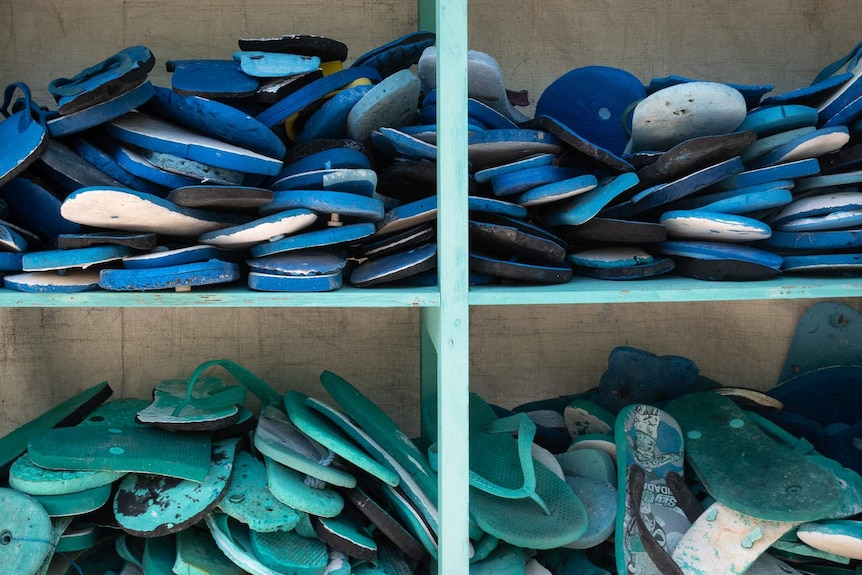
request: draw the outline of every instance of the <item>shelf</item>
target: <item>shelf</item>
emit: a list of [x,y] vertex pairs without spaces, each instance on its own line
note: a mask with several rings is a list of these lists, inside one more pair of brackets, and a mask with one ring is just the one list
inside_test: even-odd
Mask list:
[[469,291],[469,304],[482,306],[503,305],[580,304],[656,302],[711,301],[831,298],[862,297],[862,278],[819,278],[787,277],[763,281],[737,282],[714,282],[678,277],[667,277],[634,281],[614,281],[577,277],[567,284],[543,286],[476,286]]
[[435,307],[440,305],[440,295],[436,287],[363,289],[346,286],[332,292],[316,293],[256,292],[244,287],[234,287],[183,292],[168,291],[132,292],[93,291],[67,294],[55,293],[26,293],[0,288],[0,307],[147,307],[154,308],[177,307],[351,307],[378,308],[411,307]]

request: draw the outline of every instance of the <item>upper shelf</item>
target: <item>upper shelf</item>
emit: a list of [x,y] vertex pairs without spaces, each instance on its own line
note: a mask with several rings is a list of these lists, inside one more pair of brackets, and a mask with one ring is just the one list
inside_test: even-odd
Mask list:
[[[836,298],[862,297],[862,278],[781,278],[773,280],[745,282],[711,282],[679,277],[665,277],[648,280],[618,282],[578,277],[566,284],[542,286],[519,285],[501,286],[477,286],[470,289],[467,297],[472,306],[663,302]],[[440,293],[436,287],[362,289],[346,286],[336,291],[323,293],[254,292],[242,287],[194,290],[190,292],[159,291],[149,292],[122,292],[94,291],[71,294],[25,293],[0,288],[0,307],[297,307],[354,307],[377,308],[404,307],[436,307],[440,305]]]

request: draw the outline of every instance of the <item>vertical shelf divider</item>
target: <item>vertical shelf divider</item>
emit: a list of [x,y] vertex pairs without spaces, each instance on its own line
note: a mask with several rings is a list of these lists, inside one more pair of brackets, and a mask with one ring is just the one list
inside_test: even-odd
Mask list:
[[437,109],[438,283],[440,291],[440,306],[421,311],[431,341],[424,341],[423,359],[428,358],[425,348],[436,343],[436,398],[438,403],[439,503],[440,527],[438,573],[449,575],[467,575],[469,571],[469,536],[468,532],[469,474],[468,429],[469,375],[468,237],[467,204],[468,174],[467,141],[467,0],[437,0],[435,22],[437,61]]

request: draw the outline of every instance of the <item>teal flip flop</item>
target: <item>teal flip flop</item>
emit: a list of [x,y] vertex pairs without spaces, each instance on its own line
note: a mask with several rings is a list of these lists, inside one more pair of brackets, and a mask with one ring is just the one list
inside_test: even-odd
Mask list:
[[10,469],[8,481],[10,487],[29,495],[39,495],[46,496],[70,494],[108,485],[122,478],[126,474],[122,472],[97,470],[93,471],[72,471],[52,470],[37,466],[30,459],[26,454],[14,461]]
[[297,391],[288,391],[284,397],[284,404],[290,418],[294,425],[307,436],[345,460],[362,470],[392,486],[397,486],[399,481],[397,474],[380,463],[354,442],[347,437],[334,425],[305,404],[308,396]]
[[361,561],[374,561],[377,557],[377,544],[359,520],[352,513],[344,513],[332,518],[310,517],[316,536],[331,549],[340,551],[348,556]]
[[239,438],[232,438],[214,442],[209,468],[203,482],[183,480],[156,475],[130,474],[121,481],[113,501],[114,515],[121,528],[128,533],[144,537],[159,537],[177,532],[199,522],[203,517],[214,509],[225,494],[230,479]]
[[670,555],[691,525],[691,520],[681,506],[680,495],[674,485],[682,483],[684,460],[683,435],[679,425],[671,415],[655,407],[643,404],[635,404],[624,407],[617,416],[615,430],[618,458],[618,510],[615,541],[617,569],[619,573],[643,575],[665,575],[672,566]]
[[54,495],[34,495],[33,498],[40,503],[50,517],[63,517],[84,515],[102,507],[110,498],[112,490],[111,483],[101,486],[74,493]]
[[36,573],[45,560],[50,558],[53,551],[53,529],[50,518],[41,505],[29,496],[11,489],[0,488],[0,506],[4,511],[0,519],[0,562],[9,573],[23,574]]
[[303,537],[293,532],[279,532],[265,533],[251,532],[251,547],[255,555],[263,564],[279,573],[294,575],[319,575],[325,571],[329,562],[326,544],[319,540]]
[[712,392],[695,392],[675,399],[666,404],[666,409],[679,423],[687,439],[687,460],[710,495],[724,505],[741,513],[765,520],[806,522],[822,519],[836,512],[842,504],[841,490],[835,477],[831,472],[769,437],[731,399]]
[[[211,513],[205,516],[204,521],[211,534],[216,545],[227,558],[246,572],[256,575],[284,575],[284,573],[276,570],[264,564],[257,556],[252,545],[251,534],[245,525],[222,514]],[[322,575],[322,570],[311,574],[314,575]],[[279,533],[293,533],[291,532],[275,532]]]
[[356,477],[332,464],[338,462],[334,453],[303,434],[289,419],[285,413],[272,406],[267,406],[261,412],[254,438],[255,448],[268,458],[315,479],[338,486],[350,488],[356,485]]
[[[56,545],[55,550],[56,553],[71,553],[88,549],[94,546],[102,534],[99,528],[91,524],[84,523],[80,524],[69,525],[62,533]],[[58,527],[56,520],[52,523],[54,523],[55,532]]]
[[176,537],[170,534],[169,536],[149,538],[146,540],[142,562],[142,569],[145,574],[150,575],[171,575],[176,558]]
[[237,453],[231,474],[231,479],[225,494],[218,505],[218,509],[233,518],[249,526],[252,531],[264,532],[292,530],[300,520],[302,513],[284,504],[274,497],[267,486],[266,468],[263,463],[246,451],[242,450]]
[[242,569],[227,558],[217,545],[208,531],[195,528],[188,528],[176,534],[176,558],[172,568],[172,573],[194,575],[198,574],[215,575],[242,575]]
[[339,514],[343,508],[344,502],[339,493],[325,486],[321,486],[316,482],[306,481],[307,476],[274,460],[266,458],[267,482],[268,487],[273,496],[284,504],[299,511],[323,517],[333,517]]
[[[537,549],[546,549],[572,543],[587,531],[587,514],[583,504],[563,480],[533,458],[531,450],[536,425],[523,413],[498,420],[492,408],[478,395],[470,394],[470,479],[471,493],[470,510],[472,518],[482,530],[511,544]],[[436,404],[428,402],[423,418],[425,422],[436,422]],[[436,430],[427,425],[425,431],[432,442],[436,437]],[[510,432],[517,432],[517,440],[511,436]]]

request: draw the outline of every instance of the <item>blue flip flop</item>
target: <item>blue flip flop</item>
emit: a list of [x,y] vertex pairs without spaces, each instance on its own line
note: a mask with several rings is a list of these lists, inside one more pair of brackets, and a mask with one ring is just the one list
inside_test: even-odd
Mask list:
[[310,153],[299,159],[286,164],[279,173],[270,180],[270,184],[282,178],[302,173],[322,170],[343,169],[372,169],[371,163],[368,155],[358,149],[337,146],[325,148],[319,151]]
[[777,227],[778,231],[789,232],[812,231],[824,231],[848,229],[850,228],[857,229],[862,227],[862,210],[855,210],[851,211],[837,211],[821,216],[794,219]]
[[343,285],[342,272],[338,271],[311,275],[295,275],[275,274],[253,271],[248,274],[248,285],[250,289],[258,291],[277,292],[325,292],[337,290]]
[[468,136],[468,158],[473,170],[479,170],[498,165],[510,163],[533,155],[546,153],[559,154],[563,148],[559,139],[549,133],[538,130],[524,129],[497,129],[474,132]]
[[857,275],[862,274],[862,253],[842,253],[840,254],[817,254],[793,256],[785,256],[782,268],[783,273],[825,273],[845,275]]
[[370,197],[374,195],[377,183],[377,174],[373,169],[359,168],[336,168],[334,169],[324,169],[298,173],[281,178],[271,183],[270,188],[275,191],[294,190],[300,189],[311,190],[319,189],[340,192],[344,192]]
[[517,262],[475,252],[470,252],[469,263],[471,271],[492,276],[503,279],[542,284],[555,284],[568,283],[572,278],[572,267],[563,267]]
[[764,241],[763,245],[773,248],[792,250],[815,250],[820,251],[825,250],[852,249],[862,247],[862,229],[855,229],[851,230],[839,230],[808,232],[796,232],[774,231],[771,237]]
[[845,192],[839,191],[837,192],[800,198],[792,202],[770,219],[770,223],[777,227],[797,219],[825,216],[838,212],[850,212],[862,210],[862,192]]
[[281,159],[267,156],[200,134],[141,113],[131,113],[105,124],[107,132],[120,141],[153,151],[165,153],[205,163],[212,166],[254,174],[271,175],[277,174],[283,165]]
[[839,150],[850,140],[849,130],[844,125],[834,127],[825,127],[810,133],[799,136],[791,140],[767,154],[747,163],[747,167],[751,169],[810,158],[817,158]]
[[198,243],[217,246],[224,249],[239,250],[246,249],[265,242],[273,241],[298,232],[312,225],[317,219],[317,213],[307,209],[295,209],[277,212],[271,215],[262,217],[251,222],[205,233],[198,237]]
[[506,175],[519,172],[523,170],[529,170],[544,167],[551,167],[557,158],[554,154],[539,154],[506,164],[492,167],[477,171],[474,175],[476,182],[481,183],[492,182],[495,177],[502,177]]
[[284,144],[272,131],[250,115],[238,109],[220,102],[196,96],[184,96],[166,88],[156,87],[154,97],[142,107],[143,111],[199,133],[272,158],[283,158],[286,150]]
[[233,53],[233,59],[240,63],[240,68],[245,74],[257,78],[282,78],[310,72],[317,70],[321,64],[320,57],[294,54],[260,51],[249,51],[241,50]]
[[152,84],[145,80],[141,84],[125,93],[103,102],[74,113],[47,120],[47,132],[53,137],[57,138],[74,134],[93,128],[122,116],[145,103],[153,97],[155,90]]
[[712,212],[700,209],[695,210],[677,210],[666,212],[660,218],[658,222],[664,225],[670,238],[686,240],[730,242],[734,243],[755,241],[767,239],[773,234],[770,226],[758,220],[742,216]]
[[434,44],[436,36],[433,32],[425,31],[418,31],[407,34],[358,56],[350,68],[363,67],[369,67],[378,71],[381,79],[417,64],[424,50]]
[[589,141],[619,156],[625,150],[628,138],[623,126],[626,112],[631,105],[646,98],[647,94],[641,82],[633,74],[620,69],[602,66],[588,66],[567,72],[549,85],[540,96],[536,105],[536,116],[550,116]]
[[658,244],[657,249],[660,253],[672,257],[677,256],[705,260],[734,260],[769,267],[779,271],[783,261],[782,257],[772,252],[749,246],[717,242],[687,241],[670,240]]
[[[24,170],[44,153],[48,146],[48,136],[45,128],[31,117],[31,103],[29,87],[22,83],[11,84],[5,89],[3,104],[0,111],[5,117],[4,121],[0,123],[0,186],[9,181]],[[15,92],[20,89],[24,94],[25,104],[24,109],[10,114],[9,105]]]
[[760,108],[749,112],[738,128],[738,131],[753,131],[761,138],[770,136],[779,133],[803,127],[816,126],[818,122],[817,109],[808,106],[794,105],[781,105]]
[[71,140],[72,147],[78,155],[104,173],[117,181],[123,186],[143,192],[163,197],[167,193],[165,187],[135,175],[120,165],[112,154],[77,135]]
[[[492,176],[490,182],[495,196],[505,196],[523,193],[533,188],[583,175],[583,171],[576,168],[562,168],[550,165],[541,165],[533,167],[526,167]],[[520,162],[514,162],[504,166],[511,166]]]
[[363,142],[372,132],[382,127],[398,128],[415,122],[420,91],[420,81],[410,70],[402,69],[387,76],[364,95],[350,110],[347,117],[347,134],[352,138]]
[[[766,94],[773,90],[775,86],[770,84],[758,85],[751,85],[731,83],[724,83],[728,86],[738,91],[742,94],[749,109],[755,108],[762,103],[762,97]],[[651,94],[668,87],[684,83],[699,82],[703,82],[708,80],[693,79],[676,75],[673,75],[661,78],[653,78],[646,87],[647,93]]]
[[383,220],[377,224],[376,235],[385,235],[405,230],[416,226],[420,224],[436,220],[437,214],[437,196],[427,198],[406,204],[403,204],[385,213]]
[[233,60],[170,60],[166,62],[167,71],[171,73],[171,88],[178,94],[186,96],[197,96],[216,99],[232,99],[249,97],[255,94],[260,84],[258,80],[244,73],[241,68],[240,63]]
[[67,250],[49,250],[24,254],[22,259],[23,271],[44,271],[61,270],[71,268],[86,268],[91,266],[120,260],[124,257],[134,253],[132,249],[124,246],[111,245],[113,246],[100,246]]
[[[113,151],[113,157],[120,167],[136,177],[142,179],[155,186],[148,194],[159,197],[164,197],[168,189],[173,189],[201,184],[200,180],[191,178],[164,170],[151,163],[139,150],[119,145]],[[130,187],[131,190],[146,191],[135,187]]]
[[758,159],[770,153],[798,137],[811,133],[817,130],[816,126],[807,126],[786,131],[762,138],[759,138],[743,150],[739,154],[743,161],[747,163]]
[[372,235],[376,229],[373,223],[359,223],[338,227],[334,227],[302,233],[269,243],[256,245],[250,249],[253,256],[259,257],[277,254],[304,249],[332,246],[354,243]]
[[842,73],[822,79],[809,85],[782,93],[764,98],[761,102],[761,106],[768,106],[794,104],[811,106],[816,100],[829,95],[832,91],[836,90],[853,78],[852,73]]
[[297,144],[321,138],[342,138],[348,135],[348,116],[354,106],[373,88],[371,84],[355,86],[341,90],[321,105],[304,123],[302,129],[297,136]]
[[173,249],[158,249],[146,254],[123,257],[123,264],[126,269],[142,269],[161,268],[193,263],[205,262],[213,259],[228,261],[235,258],[231,258],[231,252],[209,245],[196,245]]
[[[817,175],[820,171],[820,165],[816,159],[810,158],[767,167],[744,171],[726,178],[715,185],[715,191],[723,191],[762,184],[778,180],[789,180]],[[798,191],[798,181],[793,190]]]
[[4,286],[8,289],[24,292],[37,293],[74,293],[99,289],[99,271],[82,270],[84,271],[72,271],[62,274],[46,271],[7,275],[3,277]]
[[437,150],[436,145],[424,141],[403,131],[392,128],[383,127],[371,134],[371,141],[374,146],[383,153],[392,157],[400,156],[419,161],[424,160],[437,161]]
[[99,284],[103,289],[114,291],[143,291],[169,289],[173,289],[177,291],[188,291],[193,287],[218,284],[230,283],[240,279],[239,267],[235,264],[216,260],[158,268],[126,269],[101,269]]
[[596,188],[598,184],[595,176],[587,174],[535,187],[521,194],[516,198],[516,202],[525,207],[530,207],[558,202],[572,197],[579,196]]
[[286,210],[303,209],[312,210],[322,216],[336,216],[350,220],[374,222],[378,222],[384,218],[384,203],[378,199],[345,192],[294,189],[285,191],[276,191],[272,202],[261,207],[258,211],[263,215],[276,213]]
[[780,180],[764,184],[709,194],[695,196],[674,203],[673,207],[679,209],[697,209],[728,214],[748,214],[763,210],[770,210],[785,206],[793,201],[791,190],[794,183],[790,180]]
[[62,234],[77,233],[81,230],[81,226],[62,217],[60,213],[61,201],[53,194],[35,181],[22,177],[16,177],[0,188],[0,196],[9,206],[11,219],[45,239],[53,239]]
[[400,280],[416,274],[430,270],[436,267],[437,243],[430,243],[419,247],[364,262],[358,266],[352,271],[349,279],[352,284],[358,287],[366,287]]

